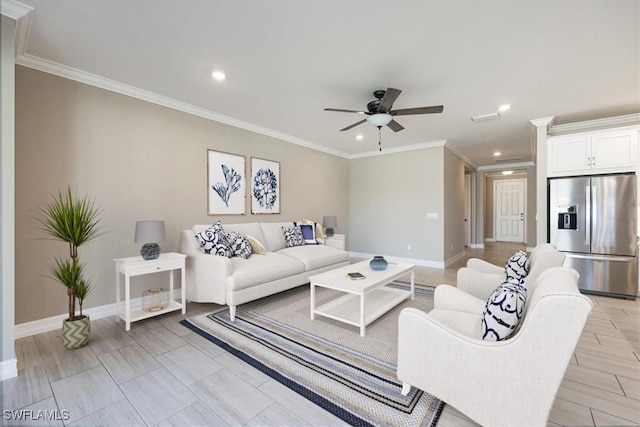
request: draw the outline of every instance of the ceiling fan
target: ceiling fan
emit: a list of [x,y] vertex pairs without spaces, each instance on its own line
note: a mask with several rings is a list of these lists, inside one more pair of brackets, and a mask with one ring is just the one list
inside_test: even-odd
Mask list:
[[394,116],[442,113],[444,108],[442,105],[434,106],[400,109],[392,110],[393,104],[402,91],[394,88],[389,88],[386,90],[377,90],[372,93],[377,98],[367,104],[367,111],[363,111],[331,108],[325,108],[324,111],[344,112],[361,114],[368,116],[366,118],[340,130],[346,131],[368,121],[380,129],[386,125],[395,132],[399,132],[405,128],[394,120]]

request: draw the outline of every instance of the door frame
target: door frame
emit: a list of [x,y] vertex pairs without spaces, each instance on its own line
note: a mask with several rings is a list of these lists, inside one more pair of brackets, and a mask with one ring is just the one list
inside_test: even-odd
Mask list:
[[497,202],[498,204],[497,195],[497,187],[498,183],[513,182],[523,182],[523,191],[521,195],[523,199],[523,243],[527,243],[527,182],[528,180],[526,176],[522,178],[504,179],[495,179],[493,183],[493,233],[494,241],[497,241]]

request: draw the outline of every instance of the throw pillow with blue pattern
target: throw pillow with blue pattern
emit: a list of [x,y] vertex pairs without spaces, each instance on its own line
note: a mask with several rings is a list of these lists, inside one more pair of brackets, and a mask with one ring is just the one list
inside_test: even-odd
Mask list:
[[231,252],[231,256],[237,256],[247,260],[251,256],[252,252],[252,248],[249,242],[243,235],[237,232],[233,231],[226,234],[226,236],[229,246]]
[[292,226],[283,226],[282,228],[284,233],[285,243],[285,247],[293,247],[305,245],[305,241],[301,231],[300,227],[296,226],[290,227]]
[[230,257],[231,255],[231,251],[224,231],[221,222],[218,221],[206,230],[196,234],[195,237],[198,242],[205,253],[219,256]]
[[529,269],[528,258],[527,253],[523,250],[521,250],[516,252],[510,257],[505,266],[506,280],[513,279],[524,279],[528,275]]
[[499,341],[509,338],[515,331],[518,326],[523,315],[527,294],[523,279],[509,279],[498,286],[489,297],[486,303],[482,318],[482,340]]

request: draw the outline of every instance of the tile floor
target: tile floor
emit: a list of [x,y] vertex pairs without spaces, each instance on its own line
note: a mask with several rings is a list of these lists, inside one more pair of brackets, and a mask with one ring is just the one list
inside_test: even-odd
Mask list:
[[[180,314],[174,313],[132,324],[132,331],[126,333],[122,322],[115,323],[113,317],[92,321],[92,337],[89,346],[72,352],[63,348],[58,330],[16,340],[19,376],[2,383],[3,425],[156,426],[208,425],[213,426],[342,426],[346,424],[280,384],[179,324]],[[640,426],[640,306],[638,302],[592,296],[594,309],[561,386],[549,419],[549,426]],[[418,268],[416,282],[426,284],[455,283],[456,270],[470,257],[479,257],[501,265],[519,245],[487,244],[484,249],[468,249],[465,258],[448,269]],[[7,411],[25,409],[36,415],[53,410],[58,420],[25,421],[7,420]],[[476,425],[452,407],[446,406],[438,427]],[[210,311],[214,305],[190,303],[187,316]]]

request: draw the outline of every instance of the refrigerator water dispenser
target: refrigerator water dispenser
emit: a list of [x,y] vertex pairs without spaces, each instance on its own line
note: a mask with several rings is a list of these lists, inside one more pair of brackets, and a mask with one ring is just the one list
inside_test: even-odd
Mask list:
[[557,225],[559,230],[577,230],[577,205],[566,205],[564,206],[558,206],[558,218]]

